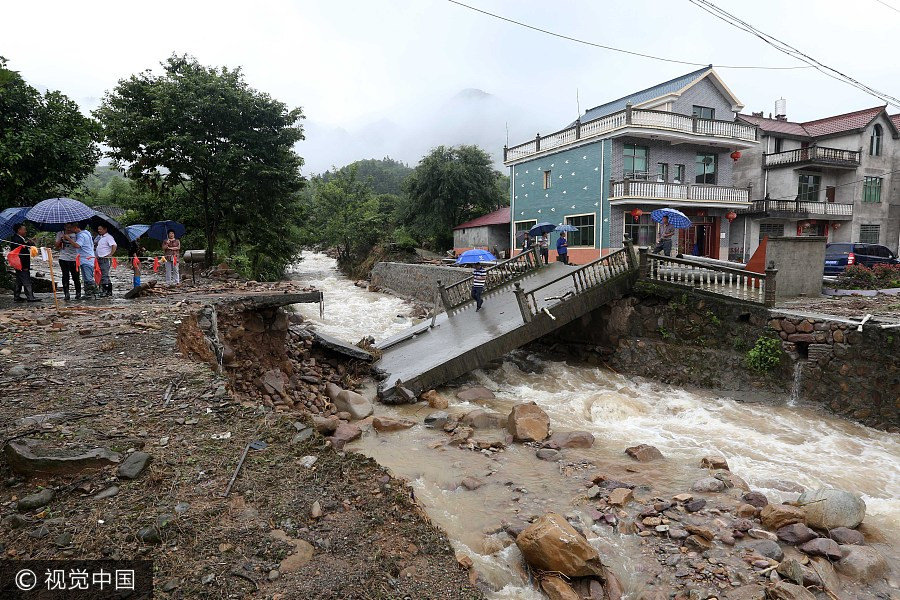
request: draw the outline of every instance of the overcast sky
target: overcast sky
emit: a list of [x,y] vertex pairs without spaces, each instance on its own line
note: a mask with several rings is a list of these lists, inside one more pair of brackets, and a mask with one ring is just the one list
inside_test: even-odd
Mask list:
[[[576,89],[581,111],[693,70],[698,67],[660,62],[589,47],[516,26],[441,0],[312,0],[121,3],[69,1],[5,3],[0,52],[33,86],[61,90],[88,111],[96,107],[105,92],[120,79],[146,69],[159,69],[159,63],[173,53],[189,53],[207,65],[241,66],[250,85],[304,111],[307,140],[298,145],[308,175],[358,159],[391,156],[414,165],[429,148],[439,144],[478,143],[499,160],[508,129],[511,144],[560,129],[577,116]],[[719,65],[797,66],[801,64],[683,0],[463,0],[467,4],[548,30],[602,44],[686,61]],[[718,0],[717,5],[823,62],[889,94],[900,95],[895,39],[900,22],[900,0],[753,0]],[[879,100],[809,69],[783,71],[721,68],[717,71],[746,106],[745,111],[773,112],[775,99],[785,97],[790,120],[806,120],[882,104]]]

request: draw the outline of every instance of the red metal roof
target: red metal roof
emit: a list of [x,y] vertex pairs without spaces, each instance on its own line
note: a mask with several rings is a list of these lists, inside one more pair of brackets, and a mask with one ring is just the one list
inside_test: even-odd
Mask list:
[[804,128],[801,124],[792,122],[740,114],[739,118],[751,124],[758,126],[760,130],[765,132],[778,133],[803,137],[809,137],[809,133]]
[[[864,128],[884,110],[884,106],[870,108],[801,123],[758,117],[750,115],[738,115],[741,119],[751,124],[757,125],[763,132],[778,133],[803,137],[819,137]],[[894,124],[900,128],[900,120],[890,117]]]
[[879,114],[886,109],[883,105],[871,108],[802,123],[802,126],[813,136],[818,136],[829,135],[846,131],[864,128]]
[[504,207],[495,211],[454,227],[454,230],[460,229],[494,225],[510,224],[511,220],[511,216],[510,207]]

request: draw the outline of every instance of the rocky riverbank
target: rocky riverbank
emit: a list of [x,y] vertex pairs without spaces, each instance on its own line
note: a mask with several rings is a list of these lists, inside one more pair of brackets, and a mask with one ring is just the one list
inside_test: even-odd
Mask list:
[[[166,290],[166,294],[133,301],[105,301],[58,313],[45,302],[41,308],[12,306],[11,297],[0,297],[0,387],[5,390],[0,410],[5,450],[0,466],[0,549],[8,559],[152,559],[156,592],[166,598],[481,598],[441,532],[430,524],[403,481],[396,480],[371,460],[337,449],[360,430],[349,422],[358,406],[347,389],[364,378],[366,367],[321,348],[272,304],[259,308],[258,296],[271,297],[305,291],[297,285],[232,282]],[[228,497],[223,497],[245,447],[254,440],[265,442],[265,448],[250,451]]]
[[[515,543],[525,560],[533,579],[550,598],[575,600],[579,598],[702,599],[827,599],[900,598],[897,576],[875,546],[888,541],[882,532],[865,524],[866,505],[855,492],[825,488],[804,491],[793,503],[775,503],[732,472],[723,456],[697,456],[697,479],[680,493],[660,494],[649,473],[665,470],[667,458],[653,446],[639,444],[622,450],[632,465],[623,470],[598,471],[575,457],[597,443],[588,431],[555,431],[546,413],[533,403],[516,404],[508,414],[479,408],[454,412],[446,395],[432,390],[421,397],[432,409],[416,425],[444,432],[444,437],[430,444],[432,449],[451,448],[497,457],[517,446],[533,449],[535,466],[541,461],[555,463],[567,479],[581,481],[583,492],[571,498],[568,511],[536,513],[524,506],[528,492],[514,481],[505,482],[514,492],[507,518],[485,533],[491,537],[487,553],[500,553]],[[623,573],[611,567],[613,556],[602,551],[609,537],[631,538],[638,551]],[[486,485],[498,485],[490,471],[485,475],[470,475],[457,482],[460,489],[474,493]],[[454,403],[490,400],[494,394],[482,387],[461,388]],[[461,563],[472,564],[470,557],[461,556]]]

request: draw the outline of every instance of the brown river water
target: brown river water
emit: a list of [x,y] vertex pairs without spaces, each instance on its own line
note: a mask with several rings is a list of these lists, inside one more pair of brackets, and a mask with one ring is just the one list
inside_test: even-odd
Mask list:
[[[543,598],[522,576],[521,557],[514,545],[501,549],[505,534],[493,535],[503,521],[516,521],[551,510],[566,515],[579,515],[579,498],[585,495],[585,477],[598,473],[650,487],[652,496],[666,497],[689,490],[692,483],[707,473],[698,467],[700,457],[710,454],[725,456],[732,471],[774,501],[795,500],[798,488],[837,487],[861,494],[868,510],[862,530],[891,563],[895,588],[900,570],[900,437],[845,421],[803,406],[775,405],[735,400],[709,392],[682,389],[589,366],[575,365],[519,350],[492,366],[469,374],[466,381],[492,390],[497,398],[476,404],[457,401],[453,387],[438,390],[450,400],[449,413],[461,415],[479,406],[506,414],[514,403],[532,400],[548,413],[554,430],[585,430],[597,437],[592,449],[565,449],[561,463],[538,460],[532,447],[515,444],[495,455],[431,444],[447,440],[446,434],[419,426],[386,435],[371,430],[349,448],[372,457],[408,482],[433,521],[445,530],[458,552],[471,556],[481,579],[493,589],[492,598]],[[319,319],[317,307],[300,306],[299,311],[323,331],[354,343],[367,334],[380,339],[409,327],[408,306],[399,298],[363,291],[336,272],[333,260],[321,254],[306,253],[294,270],[295,276],[324,290],[326,301],[325,319]],[[585,520],[585,533],[633,593],[641,588],[641,570],[656,559],[642,555],[639,537],[618,535],[614,529]],[[667,459],[661,463],[636,463],[623,454],[624,448],[640,443],[655,445]],[[376,414],[405,417],[420,421],[432,411],[425,405],[391,407],[378,404]],[[472,492],[460,486],[460,481],[470,475],[486,483]],[[502,432],[479,434],[478,438],[502,437]]]

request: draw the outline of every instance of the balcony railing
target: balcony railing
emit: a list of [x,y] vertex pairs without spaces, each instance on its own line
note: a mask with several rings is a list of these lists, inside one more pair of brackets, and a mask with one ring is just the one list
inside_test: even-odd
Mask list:
[[763,165],[767,168],[804,163],[816,163],[847,168],[854,168],[860,166],[860,152],[856,151],[816,146],[811,146],[806,148],[802,148],[767,154],[763,154]]
[[627,106],[624,110],[583,123],[579,119],[573,126],[545,136],[537,135],[534,140],[508,148],[504,146],[504,163],[521,159],[537,153],[568,145],[577,141],[602,136],[611,132],[629,127],[644,128],[690,134],[701,136],[753,142],[758,141],[758,130],[755,126],[729,121],[703,119],[664,111],[637,109]]
[[716,202],[721,203],[747,204],[750,200],[750,189],[725,186],[694,184],[680,184],[629,180],[620,181],[611,181],[610,199],[625,198],[654,199],[693,201],[700,203]]
[[853,204],[825,202],[790,200],[759,200],[752,202],[744,212],[749,213],[785,213],[811,215],[834,216],[853,217]]

